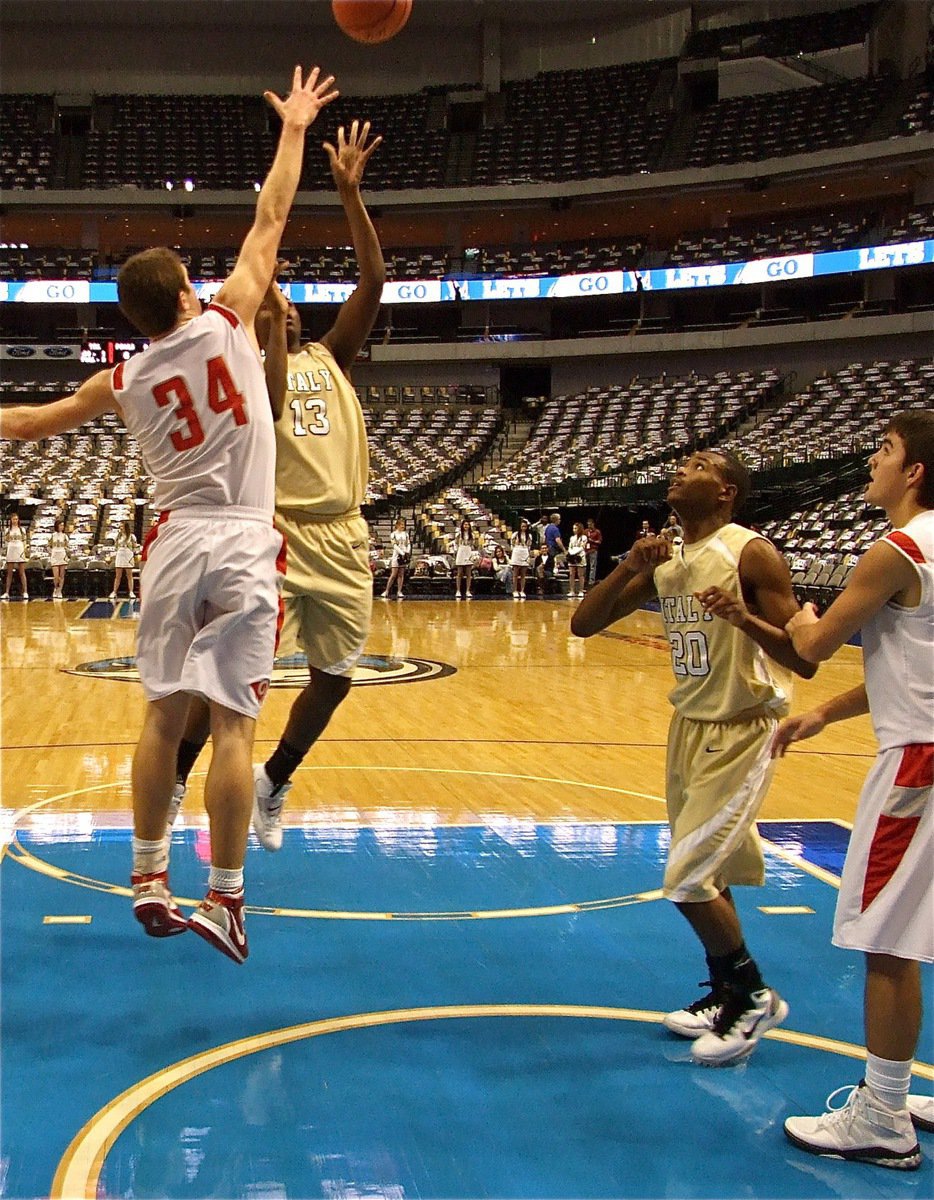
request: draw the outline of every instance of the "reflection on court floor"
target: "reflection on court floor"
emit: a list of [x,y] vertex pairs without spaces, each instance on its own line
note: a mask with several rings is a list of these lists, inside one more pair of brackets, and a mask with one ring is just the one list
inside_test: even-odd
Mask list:
[[[66,835],[49,824],[21,827],[0,869],[3,911],[2,1196],[317,1197],[921,1197],[932,1193],[932,1139],[921,1171],[912,1176],[802,1156],[784,1141],[780,1123],[791,1112],[815,1112],[834,1087],[860,1078],[862,962],[829,946],[830,926],[847,830],[836,822],[763,823],[770,871],[765,889],[739,892],[747,938],[768,978],[792,1005],[789,1020],[740,1068],[707,1071],[690,1064],[689,1045],[660,1028],[660,1014],[695,997],[704,962],[680,916],[657,895],[668,830],[661,824],[566,823],[543,825],[506,817],[486,824],[456,827],[417,823],[288,829],[281,854],[270,856],[251,846],[247,866],[251,958],[239,968],[193,937],[150,941],[132,921],[127,894],[129,830],[86,827]],[[175,834],[171,873],[176,894],[193,902],[204,892],[208,835],[193,829]],[[932,1090],[932,1070],[922,1065],[917,1090]]]

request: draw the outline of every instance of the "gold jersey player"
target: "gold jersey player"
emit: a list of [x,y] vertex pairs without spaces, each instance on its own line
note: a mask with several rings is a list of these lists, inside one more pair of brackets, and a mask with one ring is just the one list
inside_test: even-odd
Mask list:
[[[266,379],[275,422],[276,454],[276,526],[287,538],[283,650],[298,644],[308,658],[310,680],[293,704],[283,735],[268,762],[254,767],[253,828],[265,849],[277,851],[282,845],[281,810],[292,776],[350,690],[353,671],[368,636],[372,609],[372,574],[369,563],[369,533],[361,511],[368,479],[368,446],[363,412],[347,374],[377,318],[386,271],[380,244],[361,197],[360,186],[367,161],[382,139],[369,140],[370,124],[353,122],[348,135],[340,128],[336,147],[325,143],[332,173],[349,223],[359,269],[358,286],[340,309],[333,327],[317,342],[302,345],[299,312],[277,290],[257,317],[257,333],[266,350]],[[185,780],[208,734],[204,711],[194,705],[178,759],[173,819],[185,790]]]
[[785,1020],[789,1005],[766,984],[746,946],[730,888],[734,885],[762,885],[765,863],[754,823],[772,775],[770,750],[778,719],[787,712],[792,671],[810,677],[816,669],[797,655],[783,625],[798,611],[786,563],[768,540],[732,521],[748,492],[748,473],[738,460],[723,451],[695,452],[677,471],[667,495],[685,530],[681,546],[652,534],[639,540],[613,573],[587,593],[570,623],[574,634],[590,637],[658,595],[676,682],[670,698],[675,710],[669,731],[666,770],[666,798],[672,835],[662,890],[686,918],[705,949],[711,992],[664,1018],[667,1029],[693,1040],[692,1058],[706,1065],[725,1065],[745,1059],[765,1032]]

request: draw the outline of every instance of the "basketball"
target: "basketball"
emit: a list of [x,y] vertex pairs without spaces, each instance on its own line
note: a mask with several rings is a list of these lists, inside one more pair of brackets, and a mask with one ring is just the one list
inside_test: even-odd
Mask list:
[[336,22],[343,32],[356,41],[371,44],[382,43],[396,35],[406,24],[412,8],[412,0],[332,0],[332,10]]

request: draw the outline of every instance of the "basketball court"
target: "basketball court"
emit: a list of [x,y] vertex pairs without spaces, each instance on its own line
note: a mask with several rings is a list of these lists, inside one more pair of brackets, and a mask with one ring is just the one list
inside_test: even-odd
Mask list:
[[[269,856],[252,840],[246,863],[250,960],[239,968],[195,938],[147,940],[129,912],[130,761],[145,703],[134,673],[132,605],[12,604],[4,611],[3,712],[3,1196],[196,1197],[918,1197],[932,1194],[931,1137],[920,1172],[909,1174],[803,1156],[781,1134],[786,1115],[819,1111],[827,1094],[862,1075],[862,960],[829,945],[836,888],[858,789],[875,751],[868,719],[834,727],[781,762],[763,813],[768,883],[737,895],[750,948],[792,1012],[743,1066],[712,1071],[691,1064],[690,1045],[661,1028],[662,1014],[694,998],[704,961],[686,924],[658,893],[667,841],[662,795],[670,665],[658,615],[640,612],[586,643],[570,635],[567,600],[379,603],[359,683],[296,778],[282,852]],[[209,751],[198,764],[173,841],[172,886],[186,910],[203,894],[209,855],[201,788]],[[295,660],[282,661],[258,723],[257,760],[275,746],[302,670]],[[861,678],[859,651],[847,647],[797,691],[796,709],[852,686]],[[930,1029],[924,1030],[914,1090],[934,1090]]]

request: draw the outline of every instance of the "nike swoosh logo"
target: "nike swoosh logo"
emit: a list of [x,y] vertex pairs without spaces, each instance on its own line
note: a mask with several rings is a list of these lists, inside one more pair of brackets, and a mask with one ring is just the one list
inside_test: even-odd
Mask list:
[[716,747],[705,747],[705,753],[719,753],[722,748]]
[[758,1026],[767,1014],[760,1014],[749,1030],[744,1032],[744,1036],[746,1040],[751,1040]]
[[357,549],[361,548],[364,544],[362,541],[361,542],[355,543],[352,544],[352,549],[356,550]]

